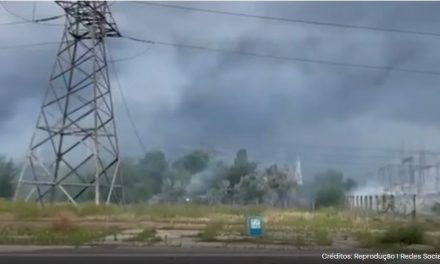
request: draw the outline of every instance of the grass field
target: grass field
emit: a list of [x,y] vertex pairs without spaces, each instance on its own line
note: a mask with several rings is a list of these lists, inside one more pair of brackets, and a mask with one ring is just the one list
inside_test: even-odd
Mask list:
[[[410,220],[374,215],[357,215],[351,212],[328,209],[310,212],[291,209],[280,209],[260,207],[246,207],[183,205],[137,205],[122,207],[114,205],[106,206],[98,206],[89,203],[81,204],[77,207],[67,204],[55,204],[42,207],[36,204],[20,202],[16,203],[0,200],[0,244],[34,244],[79,245],[99,242],[113,236],[118,243],[141,243],[149,245],[159,244],[181,246],[203,243],[220,243],[227,245],[253,244],[258,245],[286,245],[298,248],[318,248],[322,247],[347,249],[363,247],[368,248],[403,248],[408,245],[419,244],[427,245],[434,250],[440,248],[440,235],[437,231],[440,227],[440,222],[432,219],[418,219],[414,222]],[[247,235],[246,218],[252,215],[263,216],[266,228],[265,236],[261,238],[251,238]]]

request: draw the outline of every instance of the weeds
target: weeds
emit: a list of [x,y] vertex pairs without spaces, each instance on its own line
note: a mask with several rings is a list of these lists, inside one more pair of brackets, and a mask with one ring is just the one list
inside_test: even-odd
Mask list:
[[330,234],[327,230],[323,229],[317,229],[319,230],[315,230],[314,238],[317,245],[326,246],[330,246],[332,243],[332,238]]
[[1,198],[0,199],[0,213],[8,212],[10,211],[11,203],[5,199]]
[[0,244],[21,244],[44,245],[79,245],[95,241],[107,233],[107,230],[92,228],[88,229],[84,228],[67,228],[63,225],[63,229],[53,230],[53,227],[38,227],[8,226],[0,229]]
[[93,203],[83,203],[78,206],[78,212],[79,216],[108,216],[122,214],[125,212],[124,208],[120,206],[114,205],[97,205]]
[[403,225],[389,228],[383,235],[379,241],[385,244],[403,244],[407,245],[416,244],[422,244],[424,240],[425,235],[425,231],[419,226],[415,224],[411,224],[409,225]]
[[302,247],[307,245],[306,241],[304,236],[300,234],[297,234],[295,237],[294,244],[298,247]]
[[201,234],[201,240],[207,242],[211,241],[215,241],[217,236],[220,235],[224,227],[224,223],[220,221],[212,221],[207,224]]
[[72,231],[77,228],[76,227],[73,222],[73,220],[74,216],[69,212],[60,212],[52,221],[52,230],[60,232],[67,232]]
[[150,228],[152,229],[146,229],[141,232],[134,237],[128,240],[128,241],[145,242],[151,243],[158,242],[162,240],[160,237],[156,236],[157,234],[156,229]]
[[42,217],[43,211],[42,213],[41,207],[36,204],[32,203],[24,202],[19,201],[21,202],[17,202],[10,207],[11,210],[15,217],[19,219],[34,218]]
[[379,241],[378,237],[371,232],[367,231],[359,231],[354,234],[356,238],[359,242],[361,247],[366,248],[370,248],[375,247],[379,245]]
[[[70,244],[87,243],[106,234],[110,231],[97,224],[94,228],[87,228],[75,223],[83,217],[90,217],[105,216],[107,221],[117,219],[125,222],[124,227],[142,220],[160,221],[162,223],[169,223],[166,228],[172,229],[178,224],[184,226],[178,228],[195,228],[201,231],[199,237],[201,241],[217,241],[222,238],[229,239],[248,239],[254,243],[285,243],[295,245],[299,247],[314,244],[324,246],[332,245],[332,234],[353,234],[363,247],[375,247],[391,245],[401,245],[418,244],[426,242],[425,231],[418,226],[405,224],[403,220],[393,219],[385,216],[363,217],[358,217],[348,212],[340,211],[330,208],[321,209],[313,212],[305,212],[294,210],[283,210],[258,206],[237,206],[233,207],[224,205],[215,206],[197,205],[135,205],[128,207],[122,207],[114,205],[102,205],[98,206],[92,203],[81,203],[76,207],[68,203],[51,204],[43,206],[33,203],[19,202],[15,203],[0,199],[0,214],[11,216],[21,223],[12,228],[0,225],[0,243]],[[259,215],[265,218],[267,236],[263,239],[255,240],[248,237],[246,225],[246,216]],[[157,238],[154,229],[147,229],[133,238],[133,241],[154,242]],[[436,229],[440,226],[439,222],[425,218],[423,224],[427,231]],[[45,224],[44,227],[35,227],[34,219],[43,219],[38,224]],[[439,243],[434,236],[432,242]]]
[[423,244],[425,242],[425,231],[421,227],[414,224],[400,224],[398,225],[387,227],[384,232],[372,232],[364,230],[355,234],[362,247],[373,248],[392,248],[396,246],[401,245]]

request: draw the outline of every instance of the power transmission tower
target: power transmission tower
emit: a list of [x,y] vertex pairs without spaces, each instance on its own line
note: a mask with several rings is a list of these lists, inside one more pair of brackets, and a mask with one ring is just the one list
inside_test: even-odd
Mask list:
[[19,178],[14,199],[32,199],[41,203],[67,200],[76,205],[76,201],[94,198],[96,205],[103,201],[107,203],[120,201],[123,195],[122,180],[119,174],[120,159],[107,64],[105,37],[121,37],[106,1],[55,1],[65,12],[65,27],[48,88],[44,98],[25,164]]

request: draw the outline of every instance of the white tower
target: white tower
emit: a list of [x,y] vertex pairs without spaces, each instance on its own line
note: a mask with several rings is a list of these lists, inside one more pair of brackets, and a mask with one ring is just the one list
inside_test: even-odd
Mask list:
[[301,164],[300,159],[301,158],[297,157],[296,165],[295,169],[294,178],[297,184],[301,186],[303,183],[303,179],[301,169]]

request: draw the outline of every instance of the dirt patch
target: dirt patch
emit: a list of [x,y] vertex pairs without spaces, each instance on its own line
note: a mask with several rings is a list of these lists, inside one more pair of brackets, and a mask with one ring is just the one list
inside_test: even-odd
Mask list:
[[103,238],[96,242],[98,244],[106,244],[104,245],[113,244],[120,244],[124,242],[124,241],[128,241],[132,239],[138,235],[142,232],[143,232],[143,229],[128,229],[130,230],[125,230],[120,232],[116,232]]
[[189,247],[194,246],[198,244],[197,238],[200,234],[200,230],[196,229],[197,230],[183,229],[157,229],[157,236],[161,238],[162,241],[161,244],[171,246],[182,246]]

